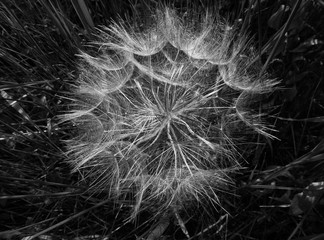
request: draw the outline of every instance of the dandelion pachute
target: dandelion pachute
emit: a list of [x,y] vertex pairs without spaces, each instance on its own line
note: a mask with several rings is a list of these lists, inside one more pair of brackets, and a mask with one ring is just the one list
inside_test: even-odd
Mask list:
[[140,26],[135,23],[122,21],[100,31],[99,39],[93,46],[98,46],[99,52],[96,56],[81,52],[80,74],[75,92],[76,100],[71,106],[71,112],[65,115],[65,119],[74,122],[77,128],[77,136],[68,142],[70,160],[77,170],[84,170],[93,190],[106,192],[117,200],[124,199],[133,200],[133,217],[146,208],[159,214],[172,209],[185,210],[202,201],[207,201],[216,206],[221,204],[221,196],[232,183],[231,174],[241,168],[240,149],[244,140],[254,134],[261,134],[271,138],[271,129],[260,120],[260,109],[254,109],[259,96],[272,91],[276,84],[275,80],[269,80],[266,74],[259,76],[261,66],[253,61],[255,54],[246,37],[236,34],[236,28],[208,10],[203,18],[197,14],[185,15],[165,6],[153,13],[147,26]]

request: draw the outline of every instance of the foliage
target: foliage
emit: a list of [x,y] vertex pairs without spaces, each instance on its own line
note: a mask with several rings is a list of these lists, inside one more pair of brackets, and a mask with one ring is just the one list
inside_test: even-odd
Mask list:
[[[124,196],[124,202],[117,205],[103,193],[94,194],[86,181],[81,181],[83,175],[78,172],[72,174],[64,152],[65,142],[77,133],[68,125],[59,125],[59,114],[71,110],[71,100],[75,99],[75,92],[71,95],[78,75],[79,49],[83,50],[84,67],[92,61],[100,67],[95,50],[86,43],[94,39],[93,33],[97,33],[92,26],[110,25],[112,19],[119,23],[118,13],[126,22],[133,9],[145,9],[145,2],[107,1],[63,1],[53,0],[31,1],[4,1],[0,3],[0,25],[1,29],[0,50],[1,77],[0,82],[0,152],[1,179],[0,214],[1,238],[10,239],[32,236],[72,239],[81,236],[90,236],[100,239],[119,239],[152,238],[163,233],[166,238],[175,239],[208,239],[222,238],[227,239],[311,239],[316,235],[320,236],[323,225],[323,140],[323,50],[323,1],[260,1],[219,1],[218,12],[244,36],[253,36],[252,44],[257,47],[252,63],[261,63],[261,73],[268,72],[271,78],[281,79],[281,88],[263,100],[261,107],[274,106],[267,121],[274,124],[278,132],[273,134],[280,140],[251,138],[259,144],[245,144],[251,147],[242,154],[246,161],[235,179],[236,195],[222,198],[222,210],[208,212],[213,218],[206,222],[199,205],[197,211],[189,212],[191,219],[184,219],[182,213],[175,211],[173,219],[153,218],[148,209],[137,216],[136,221],[125,221],[132,206],[130,201],[134,196]],[[152,97],[147,99],[145,93],[136,98],[134,113],[141,118],[126,119],[125,124],[133,124],[133,129],[141,129],[143,125],[156,123],[156,119],[143,119],[147,114],[140,115],[136,107],[141,101],[146,103],[145,113],[152,112],[152,101],[157,104],[165,94],[175,93],[178,99],[183,98],[198,107],[197,98],[207,97],[206,86],[199,88],[191,85],[178,92],[179,87],[160,81],[155,89],[150,88],[148,83],[139,85],[135,81],[128,83],[129,91],[148,92]],[[187,141],[200,139],[189,134],[188,122],[194,120],[199,123],[196,112],[193,119],[187,118],[178,127],[179,134],[186,131]],[[146,74],[158,74],[149,70],[148,57],[139,58],[135,61],[142,63]],[[177,8],[185,9],[193,2],[185,1],[173,1]],[[118,104],[108,111],[122,111],[116,108],[126,101],[119,96]],[[143,155],[152,150],[148,146],[142,154],[137,147],[129,150]],[[92,90],[104,91],[104,85],[92,86]],[[147,135],[153,132],[141,132],[136,141]],[[240,88],[233,90],[235,97],[241,92]],[[114,45],[125,50],[129,45]],[[206,7],[203,1],[198,1],[201,8]],[[209,132],[203,136],[210,141]],[[193,144],[189,147],[197,149],[198,145]],[[202,119],[209,115],[203,111]],[[122,142],[112,146],[122,147]],[[129,135],[130,140],[135,141],[135,137]],[[117,23],[114,28],[121,32]],[[224,83],[220,88],[229,88]],[[160,228],[166,230],[157,234]],[[226,118],[224,123],[232,122]],[[210,107],[207,103],[202,108]],[[212,144],[219,143],[213,139]],[[162,91],[165,87],[171,90]]]

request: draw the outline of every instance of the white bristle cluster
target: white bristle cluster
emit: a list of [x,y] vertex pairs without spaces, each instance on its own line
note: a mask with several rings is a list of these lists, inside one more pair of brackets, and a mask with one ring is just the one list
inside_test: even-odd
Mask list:
[[98,192],[106,191],[117,200],[125,199],[133,201],[133,217],[146,208],[160,213],[174,209],[185,209],[205,200],[219,206],[219,197],[231,181],[229,174],[240,167],[239,146],[242,136],[257,133],[269,136],[268,128],[260,120],[260,113],[253,111],[259,95],[272,91],[277,82],[267,79],[266,75],[259,76],[260,66],[253,61],[255,54],[245,37],[238,34],[236,30],[218,16],[207,12],[204,16],[193,13],[180,14],[170,7],[164,7],[151,15],[144,25],[122,21],[114,24],[100,32],[100,40],[94,44],[99,50],[96,57],[83,52],[74,104],[70,106],[71,112],[64,116],[65,120],[71,120],[77,125],[77,136],[68,142],[70,161],[76,170],[83,170],[92,183],[92,189]]

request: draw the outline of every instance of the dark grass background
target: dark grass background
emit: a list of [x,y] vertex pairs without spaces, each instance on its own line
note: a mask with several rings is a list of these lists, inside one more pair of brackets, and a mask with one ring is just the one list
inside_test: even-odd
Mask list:
[[[78,49],[85,49],[87,41],[93,39],[94,27],[107,24],[119,15],[123,18],[132,14],[132,8],[141,9],[143,1],[93,0],[38,0],[1,0],[0,5],[0,239],[38,239],[146,239],[150,231],[161,224],[161,219],[151,219],[149,212],[140,216],[136,222],[126,222],[127,205],[117,205],[103,196],[89,194],[86,184],[78,173],[71,174],[65,157],[63,140],[68,139],[73,131],[72,127],[58,125],[58,115],[66,110],[69,99],[69,84],[74,82],[77,77],[76,66]],[[264,67],[273,77],[281,80],[281,89],[268,96],[267,103],[275,107],[267,119],[275,125],[277,140],[262,141],[255,147],[254,154],[248,157],[245,168],[235,179],[237,189],[233,197],[222,200],[225,211],[211,213],[214,217],[207,222],[201,211],[192,212],[192,220],[185,223],[191,239],[324,239],[324,79],[324,2],[320,0],[284,0],[278,1],[264,0],[234,1],[195,1],[201,8],[217,2],[221,13],[250,34],[253,39]],[[183,232],[184,227],[175,219],[160,239],[188,239]],[[182,0],[172,2],[178,7],[184,9],[194,3]]]

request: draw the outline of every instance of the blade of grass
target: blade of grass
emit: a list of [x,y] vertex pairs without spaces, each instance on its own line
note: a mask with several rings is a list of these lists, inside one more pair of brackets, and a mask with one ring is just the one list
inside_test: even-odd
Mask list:
[[92,29],[94,28],[94,24],[88,9],[84,1],[85,0],[71,0],[71,1],[76,12],[79,17],[79,18],[82,23],[88,34],[90,33],[90,29]]
[[28,238],[28,240],[31,240],[36,238],[58,227],[65,224],[70,221],[77,218],[90,211],[101,206],[106,204],[107,203],[111,201],[110,199],[103,201],[91,207],[76,214],[48,228],[44,230],[39,232]]
[[[70,44],[70,45],[74,45],[72,41],[72,40],[76,40],[73,37],[69,27],[63,16],[63,14],[58,11],[58,10],[53,4],[51,0],[43,0],[39,2],[44,6],[44,7],[49,16],[52,20],[56,26],[59,30],[59,31],[65,38]],[[77,43],[79,42],[74,42]]]
[[[60,151],[62,151],[56,145],[47,135],[43,130],[41,130],[39,126],[35,123],[21,106],[18,102],[18,101],[13,99],[8,93],[2,90],[1,91],[1,97],[6,101],[9,106],[13,108],[21,115],[23,119],[33,126],[37,131],[37,134],[35,131],[31,130],[27,131],[29,132],[35,137],[39,139],[39,140],[43,140],[45,139],[56,149]],[[0,121],[0,122],[20,135],[26,138],[30,138],[28,136],[24,135],[21,131],[17,130],[4,122]]]
[[262,41],[261,23],[261,13],[260,4],[261,4],[260,0],[257,0],[257,4],[258,20],[258,44],[259,42],[258,47],[259,56],[261,57]]
[[14,108],[17,112],[21,114],[24,119],[30,122],[32,121],[28,114],[26,112],[20,105],[17,101],[13,100],[13,99],[6,91],[2,90],[0,92],[1,97],[7,101],[8,105]]
[[[22,31],[24,32],[26,37],[29,42],[30,46],[35,46],[37,54],[38,54],[40,59],[41,59],[41,57],[45,55],[44,53],[37,42],[34,38],[24,27],[24,26],[19,19],[13,10],[7,8],[7,10],[10,15],[13,19],[16,19],[11,23],[15,25],[12,27],[18,27],[16,26],[21,25],[17,28],[24,30]],[[17,5],[16,7],[19,9]]]
[[263,66],[259,75],[262,76],[265,71],[267,68],[275,53],[278,47],[289,27],[298,10],[300,5],[302,2],[302,0],[297,0],[287,21],[284,26],[284,27],[280,33],[279,37],[276,42],[270,54],[267,59],[265,64]]
[[36,194],[20,195],[2,196],[0,196],[0,200],[17,199],[27,198],[44,197],[58,197],[71,196],[75,196],[80,195],[81,191],[77,191],[79,192],[59,192],[55,193],[41,194]]
[[21,31],[24,31],[22,27],[19,23],[16,18],[13,14],[6,6],[4,3],[1,3],[1,8],[4,9],[0,14],[0,16],[3,16],[3,20],[4,19],[12,26],[17,29]]
[[[31,227],[40,225],[47,222],[54,220],[53,216],[52,218],[49,218],[39,222],[28,225],[14,230],[2,231],[0,232],[0,236],[4,236],[6,234],[19,233],[20,235],[20,231],[21,231],[25,229],[31,228]],[[10,239],[9,237],[8,239]]]

